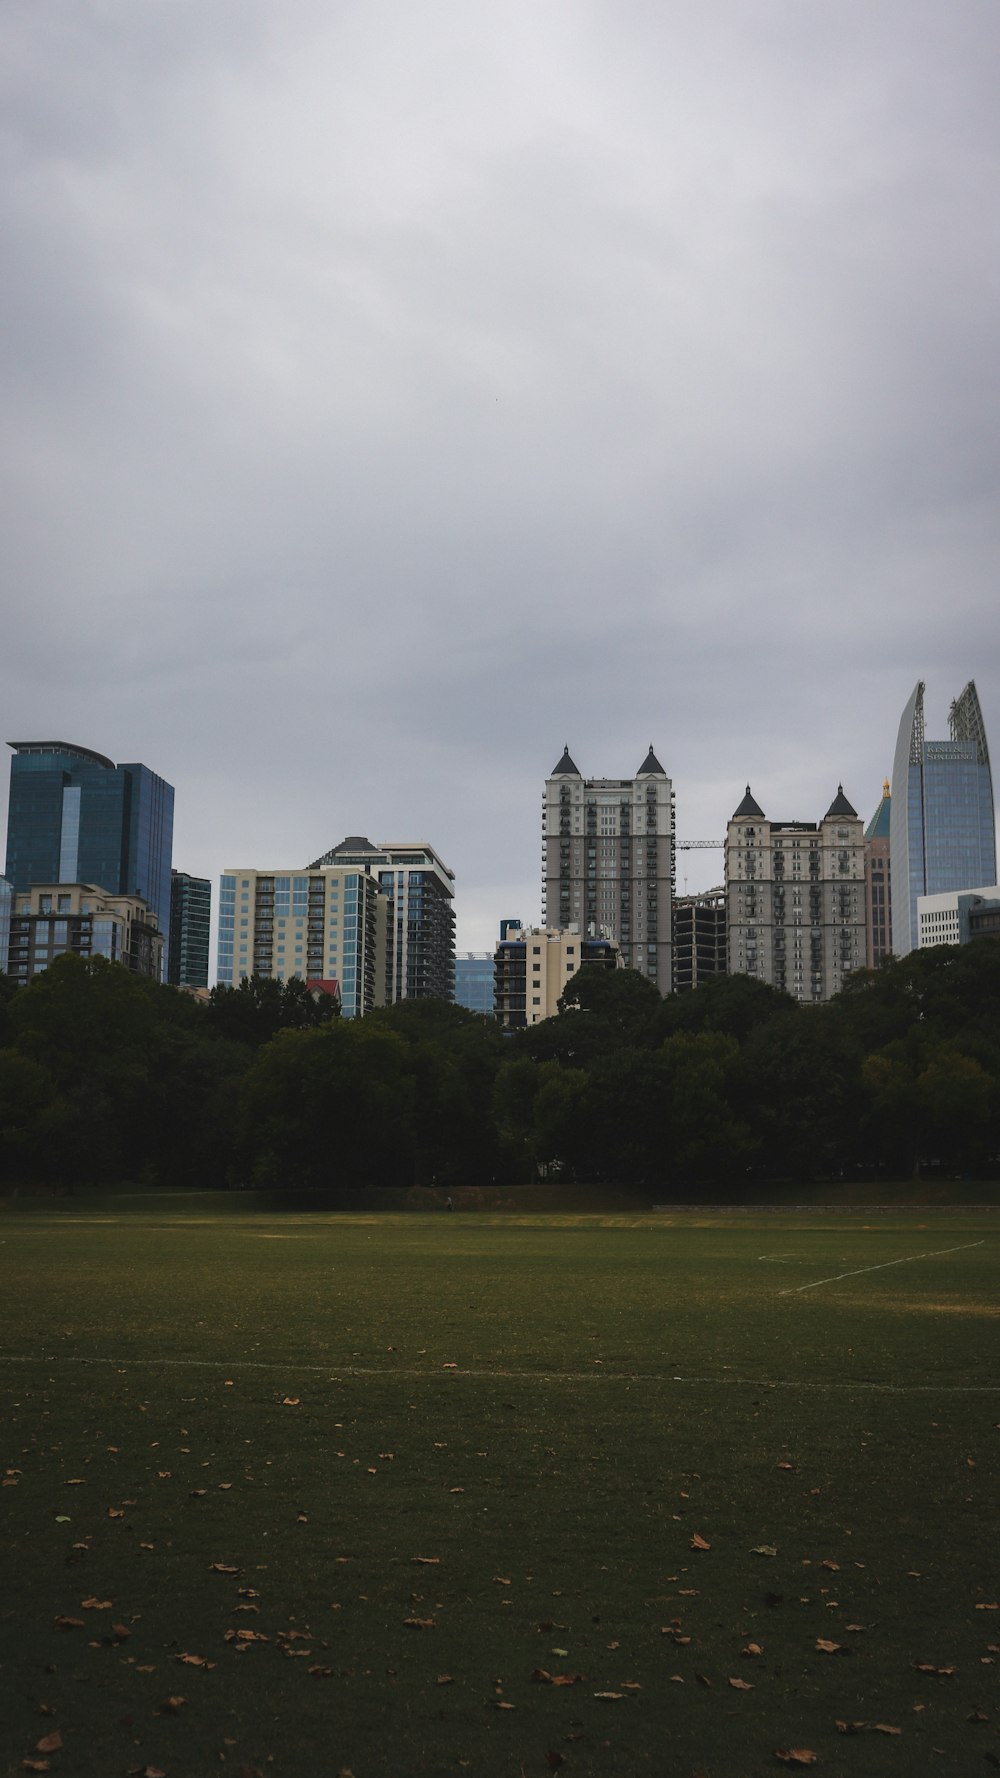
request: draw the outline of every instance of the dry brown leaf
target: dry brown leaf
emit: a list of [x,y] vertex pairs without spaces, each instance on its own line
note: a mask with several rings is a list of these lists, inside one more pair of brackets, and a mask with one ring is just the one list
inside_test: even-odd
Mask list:
[[899,1727],[882,1723],[874,1723],[873,1727],[875,1731],[888,1735],[893,1736],[901,1735],[902,1731]]
[[586,1677],[582,1674],[575,1674],[564,1673],[553,1675],[551,1683],[556,1687],[570,1686],[581,1682]]
[[439,1686],[453,1683],[453,1677],[449,1674],[445,1673],[437,1676],[436,1682]]
[[794,1471],[796,1467],[795,1465],[788,1461],[778,1461],[775,1467],[779,1470],[788,1471]]
[[988,1603],[976,1603],[975,1608],[978,1611],[997,1611],[1000,1607],[1000,1602],[990,1602]]
[[198,1488],[190,1491],[189,1497],[194,1498],[204,1497],[207,1493],[206,1488]]
[[774,1757],[783,1763],[790,1765],[807,1766],[816,1763],[817,1757],[815,1751],[805,1748],[779,1749],[774,1750]]
[[81,1609],[96,1610],[102,1610],[111,1609],[113,1602],[110,1600],[98,1600],[94,1595],[80,1602]]
[[777,1547],[763,1544],[756,1546],[752,1546],[751,1552],[766,1557],[776,1557],[778,1553]]
[[112,1632],[117,1642],[121,1642],[130,1638],[131,1634],[130,1628],[122,1623],[112,1623]]
[[763,1649],[761,1645],[755,1642],[748,1642],[742,1650],[742,1655],[750,1657],[758,1657],[763,1655]]
[[840,1570],[840,1564],[831,1559],[823,1559],[818,1565],[825,1570],[836,1572]]
[[210,1571],[230,1575],[240,1573],[239,1567],[221,1562],[214,1562],[210,1564]]
[[197,1654],[182,1652],[175,1656],[178,1663],[209,1670],[216,1664]]
[[64,1615],[57,1615],[54,1620],[54,1624],[57,1629],[64,1630],[79,1628],[84,1627],[84,1621],[76,1618]]
[[511,1586],[511,1578],[498,1575],[492,1576],[494,1582],[503,1586]]
[[287,1396],[282,1399],[282,1405],[300,1405],[300,1398],[294,1398]]
[[747,1691],[754,1689],[753,1685],[738,1677],[730,1677],[727,1682],[731,1688],[743,1691]]
[[222,1482],[218,1484],[218,1491],[230,1491],[233,1485],[229,1482]]
[[515,1709],[515,1705],[503,1700],[494,1701],[493,1707],[499,1710],[510,1711]]
[[691,1539],[690,1547],[695,1550],[708,1551],[711,1547],[711,1543],[698,1533],[694,1533]]
[[435,1627],[435,1620],[431,1617],[426,1618],[416,1617],[408,1617],[403,1620],[405,1626],[422,1630],[426,1630]]
[[611,1701],[621,1699],[624,1694],[620,1691],[605,1690],[596,1692],[592,1695],[596,1698]]
[[43,1758],[39,1759],[25,1758],[21,1762],[22,1769],[37,1773],[51,1771],[51,1762],[47,1759]]
[[107,1518],[113,1520],[124,1518],[124,1510],[108,1506],[106,1513]]
[[417,1556],[412,1559],[417,1565],[439,1565],[441,1558],[433,1557]]
[[835,1724],[837,1731],[842,1734],[851,1735],[860,1733],[867,1729],[869,1725],[867,1721],[846,1721],[838,1719]]
[[449,1491],[452,1495],[464,1494],[464,1487],[452,1487]]
[[815,1646],[818,1651],[833,1653],[841,1651],[842,1645],[834,1641],[820,1637],[816,1641]]
[[60,1731],[56,1730],[41,1739],[36,1744],[35,1751],[42,1754],[46,1754],[57,1751],[63,1747],[63,1742]]
[[177,1713],[186,1702],[185,1697],[180,1695],[170,1695],[158,1707],[158,1714],[172,1714]]

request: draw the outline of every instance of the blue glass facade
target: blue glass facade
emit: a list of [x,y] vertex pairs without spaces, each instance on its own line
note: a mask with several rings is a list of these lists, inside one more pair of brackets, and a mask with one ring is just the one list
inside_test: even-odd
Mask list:
[[470,1010],[490,1017],[494,1016],[494,953],[485,953],[477,955],[471,954],[455,959],[455,1003]]
[[65,743],[13,743],[7,841],[6,873],[17,894],[39,883],[89,882],[113,894],[140,895],[155,913],[167,947],[169,940],[171,867],[174,789],[142,764],[118,765],[91,751]]
[[890,847],[892,874],[892,949],[902,957],[918,945],[917,897],[996,882],[995,814],[988,748],[975,686],[971,681],[950,709],[951,738],[946,742],[925,739],[923,705],[924,684],[920,681],[911,695],[901,720],[894,761],[890,823]]

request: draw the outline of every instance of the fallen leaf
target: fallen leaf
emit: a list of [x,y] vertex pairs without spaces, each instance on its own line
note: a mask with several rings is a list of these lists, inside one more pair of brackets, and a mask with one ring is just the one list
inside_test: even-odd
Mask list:
[[619,1700],[623,1697],[623,1693],[619,1691],[598,1691],[593,1694],[595,1698],[612,1701]]
[[791,1765],[808,1766],[816,1763],[817,1757],[815,1751],[805,1748],[794,1748],[786,1749],[774,1749],[774,1757],[783,1763]]
[[437,1676],[436,1682],[439,1686],[453,1683],[452,1675],[445,1673]]
[[779,1470],[788,1471],[794,1471],[796,1466],[790,1462],[786,1461],[778,1461],[775,1467]]
[[130,1638],[131,1632],[128,1626],[122,1623],[112,1623],[112,1631],[116,1639],[119,1643]]
[[978,1611],[997,1611],[1000,1607],[1000,1603],[996,1602],[988,1603],[976,1603],[975,1608]]
[[754,1689],[753,1685],[738,1677],[730,1677],[727,1682],[731,1688],[743,1691],[747,1691]]
[[414,1563],[421,1565],[439,1565],[441,1558],[433,1557],[418,1556],[413,1558]]
[[210,1564],[210,1571],[230,1575],[240,1573],[239,1567],[221,1562],[214,1562]]
[[112,1600],[98,1600],[94,1595],[80,1602],[81,1609],[98,1610],[112,1609]]
[[215,1663],[208,1661],[206,1657],[186,1652],[181,1652],[175,1658],[178,1663],[209,1670],[214,1667]]
[[51,1770],[51,1762],[47,1759],[38,1759],[24,1758],[21,1762],[22,1769],[34,1772],[47,1772]]
[[779,1554],[776,1546],[763,1545],[753,1546],[751,1552],[766,1557],[775,1557]]
[[694,1533],[691,1539],[690,1548],[701,1551],[708,1551],[711,1547],[711,1543],[698,1533]]
[[56,1730],[41,1739],[36,1744],[35,1752],[46,1754],[57,1751],[63,1747],[63,1741],[60,1732]]
[[877,1722],[873,1726],[874,1730],[881,1733],[892,1736],[901,1735],[902,1731],[899,1727]]
[[64,1630],[84,1627],[84,1620],[82,1620],[63,1615],[57,1615],[54,1620],[54,1624],[57,1629]]
[[218,1484],[218,1491],[230,1491],[233,1485],[229,1482],[223,1482]]
[[409,1617],[402,1620],[405,1626],[422,1630],[426,1630],[435,1627],[435,1620],[431,1617],[426,1618],[414,1617]]
[[510,1711],[515,1709],[515,1705],[503,1700],[497,1700],[493,1702],[493,1707],[499,1710]]
[[464,1487],[454,1487],[449,1490],[452,1495],[464,1494]]
[[837,1731],[842,1734],[851,1735],[860,1733],[867,1729],[869,1725],[867,1721],[846,1721],[838,1719],[835,1724]]
[[194,1498],[204,1497],[208,1491],[203,1488],[198,1488],[190,1491],[189,1497]]
[[282,1399],[282,1405],[300,1405],[300,1398],[292,1398],[287,1396]]
[[124,1510],[108,1506],[106,1513],[107,1518],[113,1520],[122,1519],[124,1516]]
[[158,1707],[158,1714],[173,1714],[179,1711],[186,1701],[185,1697],[180,1695],[171,1695],[162,1702]]
[[831,1559],[823,1559],[819,1565],[822,1569],[835,1572],[840,1570],[840,1564]]
[[495,1575],[492,1577],[494,1582],[504,1586],[511,1586],[511,1581],[509,1577],[503,1577],[499,1575]]
[[753,1657],[758,1657],[763,1655],[763,1649],[761,1645],[755,1642],[749,1642],[741,1651],[744,1656]]
[[816,1641],[815,1646],[817,1650],[824,1652],[833,1653],[841,1651],[843,1645],[831,1640],[820,1637]]

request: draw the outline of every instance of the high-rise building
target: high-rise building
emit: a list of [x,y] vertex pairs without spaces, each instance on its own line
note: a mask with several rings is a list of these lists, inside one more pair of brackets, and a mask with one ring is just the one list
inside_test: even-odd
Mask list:
[[543,921],[554,930],[576,925],[588,937],[609,936],[619,944],[624,964],[643,973],[666,995],[673,987],[673,902],[675,863],[674,801],[671,783],[651,746],[634,779],[584,779],[566,748],[545,785],[543,809]]
[[564,930],[516,928],[503,933],[495,951],[495,1004],[497,1021],[504,1031],[529,1027],[555,1015],[566,987],[580,968],[596,966],[613,969],[623,967],[619,945],[607,938],[590,939],[575,929]]
[[361,836],[350,836],[309,867],[313,870],[336,864],[371,872],[394,904],[394,975],[390,1000],[436,998],[453,1001],[455,988],[455,953],[454,874],[427,842],[387,842],[376,844]]
[[209,880],[191,876],[187,873],[173,870],[171,874],[171,893],[168,980],[172,985],[194,988],[207,988],[209,969],[211,902],[211,885]]
[[862,823],[840,787],[821,822],[768,821],[748,787],[727,829],[726,868],[729,973],[748,975],[786,991],[803,1002],[825,1002],[841,989],[848,975],[866,962]]
[[727,905],[725,887],[718,887],[705,892],[676,898],[674,905],[674,987],[677,992],[692,990],[711,977],[727,974]]
[[885,779],[882,800],[865,831],[864,853],[866,913],[866,961],[869,968],[873,967],[892,951],[891,868],[890,822],[891,818],[891,798],[889,780]]
[[99,885],[81,883],[58,883],[36,886],[13,897],[7,965],[12,978],[22,986],[49,967],[56,958],[68,952],[87,958],[102,956],[152,980],[161,980],[163,939],[155,916],[141,897],[106,894]]
[[174,788],[143,764],[119,764],[89,749],[58,741],[12,742],[6,872],[16,894],[40,885],[85,883],[98,886],[108,894],[141,897],[155,916],[161,934],[169,930]]
[[924,720],[924,682],[918,682],[902,714],[893,765],[890,835],[892,870],[892,948],[895,955],[904,956],[918,945],[917,897],[996,881],[995,815],[989,756],[982,714],[974,682],[970,681],[949,709],[949,741],[927,741]]
[[492,1018],[494,1011],[494,954],[490,952],[468,952],[455,959],[455,1003],[467,1009]]
[[228,871],[221,877],[219,900],[218,979],[220,985],[237,986],[241,979],[253,975],[285,981],[295,977],[323,985],[324,991],[336,993],[333,984],[339,982],[343,1017],[359,1017],[391,1000],[393,925],[391,900],[371,874],[340,865],[299,871],[260,871],[248,868]]

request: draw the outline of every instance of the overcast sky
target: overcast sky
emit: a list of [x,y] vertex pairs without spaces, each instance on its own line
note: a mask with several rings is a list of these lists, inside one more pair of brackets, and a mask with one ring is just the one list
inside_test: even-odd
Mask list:
[[[176,786],[175,865],[216,880],[225,866],[302,866],[347,834],[431,841],[456,873],[460,948],[491,948],[501,915],[539,916],[541,788],[566,743],[585,775],[632,776],[651,742],[674,783],[680,839],[720,839],[747,782],[771,817],[817,820],[842,782],[866,819],[879,801],[905,699],[926,678],[928,735],[946,736],[948,702],[975,676],[994,747],[1000,748],[998,616],[1000,9],[992,0],[398,0],[6,0],[1,24],[4,578],[0,687],[6,739],[64,739],[152,767]],[[719,881],[722,852],[679,854],[678,891]]]

